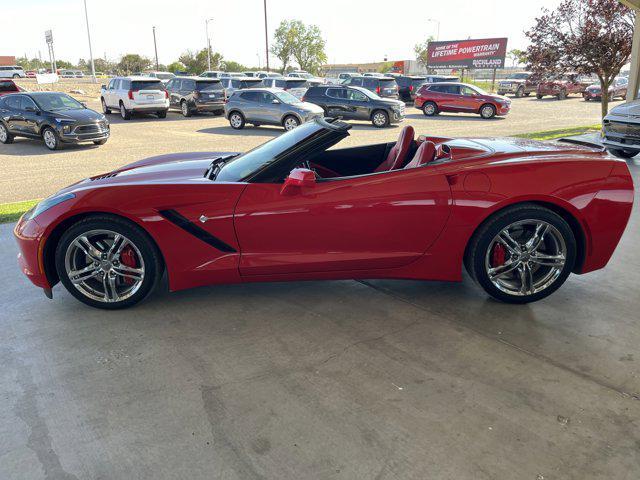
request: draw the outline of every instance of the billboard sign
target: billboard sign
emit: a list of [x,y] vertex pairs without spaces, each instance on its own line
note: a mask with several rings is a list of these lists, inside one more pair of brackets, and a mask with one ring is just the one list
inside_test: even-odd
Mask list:
[[508,38],[491,38],[489,39],[475,39],[452,41],[435,41],[429,42],[428,51],[428,66],[434,68],[468,68],[483,69],[503,68],[505,63],[506,50]]
[[46,43],[53,43],[52,32],[52,30],[46,30],[45,33],[45,37]]

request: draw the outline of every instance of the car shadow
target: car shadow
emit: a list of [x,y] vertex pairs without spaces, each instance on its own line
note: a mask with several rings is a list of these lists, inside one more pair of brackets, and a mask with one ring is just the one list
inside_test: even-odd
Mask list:
[[197,130],[197,133],[213,134],[218,135],[226,135],[235,136],[239,135],[256,136],[270,136],[275,137],[285,132],[285,131],[282,127],[274,126],[264,126],[256,127],[252,125],[246,125],[242,130],[236,130],[229,126],[206,128]]
[[139,113],[134,113],[129,120],[124,120],[118,112],[112,111],[112,113],[105,115],[111,125],[120,124],[140,123],[151,122],[160,122],[183,121],[193,121],[204,118],[216,118],[223,117],[223,115],[215,115],[207,112],[194,114],[190,117],[185,117],[179,112],[170,110],[165,118],[158,118],[155,114]]
[[481,122],[496,121],[502,121],[507,118],[503,116],[496,116],[492,118],[488,119],[484,119],[479,115],[462,114],[450,113],[440,113],[431,117],[425,115],[421,113],[411,113],[405,115],[405,120],[412,119],[425,119],[453,121],[477,121]]
[[21,156],[50,155],[59,155],[71,151],[93,150],[102,147],[93,143],[73,144],[64,144],[57,150],[49,150],[44,144],[43,140],[18,137],[14,139],[13,143],[0,145],[0,155]]

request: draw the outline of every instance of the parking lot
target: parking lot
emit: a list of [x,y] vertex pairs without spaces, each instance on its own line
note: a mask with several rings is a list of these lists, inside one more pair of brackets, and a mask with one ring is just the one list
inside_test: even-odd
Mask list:
[[[283,129],[275,127],[248,127],[240,134],[231,128],[224,118],[206,114],[185,118],[177,112],[170,112],[166,119],[160,120],[153,116],[140,116],[124,122],[117,114],[110,115],[112,136],[105,146],[97,147],[92,145],[70,146],[55,152],[48,151],[41,142],[19,138],[13,144],[0,146],[0,163],[3,173],[0,183],[0,203],[46,197],[60,188],[85,177],[95,175],[143,158],[160,154],[191,151],[245,151],[281,133]],[[442,114],[434,118],[428,118],[411,106],[407,106],[407,117],[401,125],[412,124],[418,133],[459,136],[509,135],[595,124],[600,121],[600,105],[596,102],[585,102],[577,95],[560,102],[550,97],[538,101],[532,96],[519,99],[513,98],[512,111],[507,117],[484,120],[477,115],[455,114]],[[350,145],[383,142],[397,139],[399,126],[382,129],[374,128],[370,123],[354,122],[351,137],[340,145]],[[97,97],[80,97],[92,109],[101,110]]]

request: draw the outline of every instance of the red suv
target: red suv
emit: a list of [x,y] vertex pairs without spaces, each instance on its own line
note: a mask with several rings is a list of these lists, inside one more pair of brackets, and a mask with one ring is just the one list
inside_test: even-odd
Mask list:
[[0,96],[1,96],[22,91],[22,89],[13,82],[13,80],[4,79],[0,79]]
[[509,113],[511,102],[507,97],[490,94],[475,86],[456,82],[444,82],[442,83],[424,84],[418,91],[414,104],[416,108],[421,109],[426,116],[433,116],[441,112],[458,112],[479,114],[483,118],[488,119],[497,115],[503,116]]

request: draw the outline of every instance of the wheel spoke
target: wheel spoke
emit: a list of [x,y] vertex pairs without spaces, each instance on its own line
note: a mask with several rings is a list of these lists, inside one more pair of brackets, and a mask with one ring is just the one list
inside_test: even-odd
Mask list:
[[114,302],[118,300],[119,296],[116,287],[115,281],[116,277],[115,276],[105,275],[102,280],[105,298],[105,301],[110,302]]
[[122,277],[129,278],[140,281],[144,275],[144,269],[131,267],[125,265],[119,264],[121,265],[111,267],[112,269],[117,275]]
[[538,223],[534,233],[530,240],[526,244],[526,249],[530,252],[535,252],[539,248],[542,243],[544,236],[547,232],[549,228],[549,225],[545,223]]
[[108,258],[118,257],[127,243],[127,239],[123,236],[117,233],[114,238],[113,242],[108,252]]
[[92,244],[86,236],[82,236],[77,238],[75,242],[76,246],[81,250],[89,257],[94,260],[101,261],[101,256],[103,252]]
[[507,274],[512,272],[520,266],[520,261],[511,261],[497,267],[488,270],[488,275],[492,281]]
[[70,271],[68,275],[71,282],[75,284],[79,284],[87,280],[96,276],[99,270],[97,266],[92,264],[84,268],[78,270],[74,270]]
[[523,262],[518,269],[521,284],[520,293],[525,294],[529,294],[533,292],[533,279],[532,272],[528,265]]
[[516,255],[520,253],[521,248],[518,242],[514,240],[506,229],[499,233],[499,239],[501,242],[507,249],[511,253]]
[[564,266],[566,260],[565,256],[561,254],[557,255],[549,255],[540,253],[536,253],[535,255],[531,257],[531,262],[535,263],[542,266],[547,266],[560,268]]

